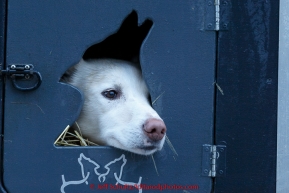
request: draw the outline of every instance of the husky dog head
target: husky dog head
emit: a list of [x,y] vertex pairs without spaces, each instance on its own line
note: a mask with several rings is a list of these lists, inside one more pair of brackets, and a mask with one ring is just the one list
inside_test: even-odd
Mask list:
[[145,155],[149,155],[162,148],[165,139],[166,127],[163,121],[150,104],[149,99],[149,93],[141,74],[140,70],[132,64],[125,61],[109,59],[101,59],[88,61],[81,60],[77,65],[73,67],[73,72],[67,83],[73,85],[83,92],[84,96],[84,105],[77,122],[81,128],[82,134],[90,140],[99,144],[111,146],[139,154]]

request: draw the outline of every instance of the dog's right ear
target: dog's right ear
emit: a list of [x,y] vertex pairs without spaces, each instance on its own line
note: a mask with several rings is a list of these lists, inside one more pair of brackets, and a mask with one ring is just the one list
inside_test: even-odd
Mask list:
[[142,25],[138,27],[138,34],[139,38],[138,39],[142,41],[140,43],[141,45],[143,41],[146,37],[151,29],[151,28],[153,24],[152,20],[148,19],[147,19],[141,24]]

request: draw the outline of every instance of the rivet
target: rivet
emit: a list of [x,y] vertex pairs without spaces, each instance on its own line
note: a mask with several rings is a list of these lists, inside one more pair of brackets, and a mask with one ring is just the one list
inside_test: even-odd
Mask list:
[[208,170],[206,169],[205,168],[204,173],[208,173]]
[[209,147],[206,147],[205,150],[207,152],[210,150]]
[[208,5],[211,6],[212,4],[211,0],[210,2],[209,0]]
[[208,28],[212,28],[212,24],[210,22],[207,26]]
[[223,174],[224,173],[223,170],[219,170],[219,174]]
[[29,65],[25,65],[25,67],[24,68],[28,70],[29,68],[30,70],[30,66]]
[[29,79],[30,77],[30,75],[26,74],[25,77],[25,79]]
[[16,69],[16,65],[11,65],[11,69]]
[[224,148],[220,148],[220,152],[223,152],[224,150]]

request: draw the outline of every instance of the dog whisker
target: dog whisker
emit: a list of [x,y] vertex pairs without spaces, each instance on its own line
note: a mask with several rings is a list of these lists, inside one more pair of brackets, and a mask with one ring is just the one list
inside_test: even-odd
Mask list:
[[159,177],[159,175],[155,161],[153,155],[151,155],[152,160],[157,174]]
[[152,103],[153,106],[154,104],[165,92],[164,90],[163,93],[160,94]]
[[175,149],[167,136],[166,134],[165,139],[166,141],[173,153],[177,156],[178,156],[178,155]]

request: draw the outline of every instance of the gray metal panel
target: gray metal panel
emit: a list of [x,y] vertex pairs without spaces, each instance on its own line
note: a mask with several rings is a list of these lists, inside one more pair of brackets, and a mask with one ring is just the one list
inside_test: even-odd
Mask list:
[[[204,31],[204,9],[203,1],[187,1],[177,2],[172,0],[161,3],[160,1],[86,1],[82,0],[44,1],[33,0],[27,1],[9,1],[8,10],[7,64],[16,63],[31,63],[42,74],[43,82],[40,88],[36,91],[24,93],[14,89],[8,81],[6,86],[5,132],[4,155],[4,182],[9,192],[59,192],[62,184],[62,174],[66,181],[79,181],[85,178],[81,174],[81,168],[77,158],[84,164],[84,172],[85,176],[90,172],[89,179],[78,185],[70,185],[65,188],[65,192],[90,192],[97,189],[99,184],[116,184],[116,179],[111,171],[107,176],[104,182],[100,183],[97,175],[93,171],[96,163],[100,165],[98,172],[105,173],[104,166],[124,154],[127,161],[124,166],[121,180],[128,182],[138,182],[141,176],[141,183],[150,185],[161,184],[198,185],[200,192],[210,192],[212,183],[210,178],[201,177],[201,166],[202,144],[212,144],[213,115],[215,47],[215,32]],[[106,147],[76,148],[54,148],[53,142],[66,126],[75,120],[80,110],[81,96],[78,91],[69,86],[58,83],[59,78],[68,67],[78,62],[86,48],[95,43],[99,42],[116,31],[125,17],[133,10],[138,11],[140,24],[147,18],[151,18],[154,23],[151,31],[142,47],[141,54],[141,62],[144,76],[148,84],[153,100],[160,96],[154,107],[165,121],[168,128],[168,135],[179,156],[174,155],[167,144],[162,151],[154,155],[159,175],[157,175],[151,157],[145,157]],[[112,166],[111,170],[119,174],[122,159]],[[87,158],[91,158],[90,162],[81,157],[82,153]],[[156,192],[155,189],[142,192]],[[109,189],[104,192],[117,192]]]
[[289,120],[289,101],[288,103],[289,95],[289,64],[288,66],[289,57],[288,52],[289,54],[289,27],[288,29],[289,21],[289,1],[285,0],[280,0],[280,12],[279,37],[279,59],[278,96],[278,123],[277,148],[277,184],[276,191],[279,193],[285,193],[289,192],[289,186],[288,182],[289,170],[288,166],[289,164],[289,134],[288,130]]

